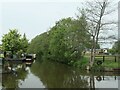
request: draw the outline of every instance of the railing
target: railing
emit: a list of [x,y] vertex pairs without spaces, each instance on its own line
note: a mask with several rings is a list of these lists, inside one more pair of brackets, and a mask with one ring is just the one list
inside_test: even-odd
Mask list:
[[103,63],[105,61],[105,57],[106,57],[110,58],[111,56],[111,58],[114,57],[112,60],[114,59],[115,62],[117,62],[117,58],[119,58],[120,56],[120,55],[97,55],[94,57],[102,57]]

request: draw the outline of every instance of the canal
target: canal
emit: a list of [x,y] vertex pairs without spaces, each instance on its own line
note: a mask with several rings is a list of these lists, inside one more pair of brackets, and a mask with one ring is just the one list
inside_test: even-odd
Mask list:
[[37,61],[33,63],[26,63],[14,64],[14,68],[17,70],[11,73],[4,73],[2,74],[2,78],[0,77],[1,81],[2,79],[2,84],[0,84],[2,87],[3,88],[118,88],[118,84],[120,76],[119,75],[119,74],[111,72],[101,73],[103,72],[91,72],[83,71],[79,69],[67,66],[66,65],[54,62],[52,62],[45,60],[47,61]]

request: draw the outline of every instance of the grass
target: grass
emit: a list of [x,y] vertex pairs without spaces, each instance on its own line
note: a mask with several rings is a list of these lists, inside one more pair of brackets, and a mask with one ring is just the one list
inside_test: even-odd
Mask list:
[[119,66],[120,62],[109,61],[105,61],[105,63],[104,61],[102,65],[103,67],[112,68],[120,68],[120,64]]
[[[100,57],[96,57],[95,60],[95,67],[100,67],[103,66],[101,67],[112,68],[120,68],[120,65],[117,64],[120,64],[120,62],[118,62],[118,56],[116,59],[116,63],[115,61],[115,57],[113,56],[106,56],[104,61],[103,61],[103,57],[101,57],[102,55]],[[77,60],[77,61],[73,63],[73,66],[80,68],[86,68],[86,67],[89,63],[90,55],[85,55],[81,60]],[[102,64],[99,66],[98,66],[96,62],[99,61],[97,60],[101,61],[104,62]]]
[[82,59],[78,60],[77,61],[73,63],[73,66],[80,68],[81,68],[85,69],[88,64],[89,60],[88,57],[84,56]]
[[[120,65],[120,62],[118,62],[118,57],[116,57],[116,63],[115,61],[115,57],[113,56],[106,56],[104,62],[102,64],[103,67],[112,68],[120,68],[119,63]],[[99,60],[103,61],[103,57],[96,57],[95,59],[96,61]]]

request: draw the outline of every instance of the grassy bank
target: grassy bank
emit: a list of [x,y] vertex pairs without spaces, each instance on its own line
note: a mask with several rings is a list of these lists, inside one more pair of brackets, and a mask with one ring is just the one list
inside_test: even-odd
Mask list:
[[108,68],[120,68],[120,64],[119,66],[120,62],[107,61],[106,61],[104,62],[103,62],[102,66]]
[[120,65],[119,59],[118,61],[118,57],[116,57],[116,63],[115,61],[115,57],[113,56],[106,56],[104,59],[106,60],[103,61],[103,57],[96,57],[96,59],[94,60],[99,61],[97,60],[101,61],[102,61],[102,62],[101,66],[107,68],[120,68],[119,63]]
[[[109,56],[111,57],[107,56],[109,57],[105,57],[104,63],[103,61],[103,57],[97,57],[95,58],[95,62],[93,68],[99,69],[102,68],[120,68],[120,64],[119,66],[120,62],[118,62],[118,56],[116,59],[116,63],[115,61],[115,57],[113,56],[114,57]],[[77,62],[72,63],[72,66],[83,69],[87,69],[86,68],[89,63],[90,55],[85,55],[82,59],[75,61]],[[100,61],[103,63],[99,65],[98,66],[97,62]]]
[[89,58],[86,56],[83,57],[79,60],[78,60],[72,64],[72,66],[83,69],[87,69],[86,68],[89,63]]

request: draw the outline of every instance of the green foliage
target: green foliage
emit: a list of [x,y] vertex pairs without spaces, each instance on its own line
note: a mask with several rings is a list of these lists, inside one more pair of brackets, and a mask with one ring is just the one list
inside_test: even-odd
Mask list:
[[103,67],[110,68],[120,68],[120,65],[119,67],[120,62],[115,62],[113,61],[115,60],[111,61],[106,60],[102,65]]
[[108,52],[112,54],[112,55],[115,54],[115,49],[109,49]]
[[20,52],[25,52],[28,46],[28,40],[26,38],[25,33],[22,39],[21,36],[15,28],[14,30],[10,30],[8,34],[5,34],[2,38],[2,47],[4,51],[12,51],[12,53],[17,54],[15,53],[22,51]]
[[[82,57],[82,51],[86,48],[87,48],[91,45],[90,42],[90,36],[87,32],[88,28],[87,27],[87,23],[84,17],[84,13],[79,19],[75,19],[69,18],[63,19],[57,22],[56,22],[55,26],[52,27],[49,31],[37,36],[32,40],[28,49],[28,52],[36,53],[40,58],[49,59],[59,62],[63,63],[68,64],[72,62],[74,62]],[[81,26],[85,25],[84,26],[84,27]],[[84,25],[81,25],[82,24]]]
[[112,48],[113,49],[111,49],[108,51],[112,54],[116,54],[119,53],[120,55],[120,50],[119,45],[120,47],[120,41],[116,41],[118,42],[115,42]]
[[81,60],[78,60],[72,64],[75,68],[76,67],[83,69],[87,69],[86,68],[88,64],[89,60],[87,57],[82,57]]
[[0,44],[0,50],[2,50],[2,46]]
[[21,49],[23,53],[24,51],[24,54],[27,50],[29,44],[28,43],[28,39],[26,37],[25,32],[23,36],[21,39]]
[[37,57],[41,58],[45,58],[43,57],[47,58],[49,55],[49,49],[48,51],[49,45],[49,40],[50,40],[49,36],[46,32],[42,34],[37,36],[33,39],[32,40],[27,50],[28,53],[36,53],[37,55]]

